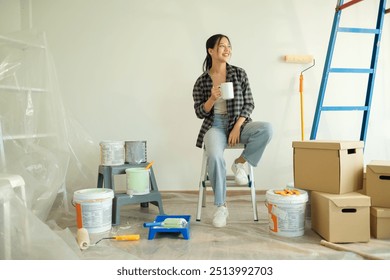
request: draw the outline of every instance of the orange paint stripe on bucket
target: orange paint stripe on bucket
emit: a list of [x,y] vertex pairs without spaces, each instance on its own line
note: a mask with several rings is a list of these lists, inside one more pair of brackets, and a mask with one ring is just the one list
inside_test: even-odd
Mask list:
[[82,209],[81,204],[77,203],[76,204],[76,218],[77,226],[79,229],[83,227],[82,218]]
[[272,213],[273,204],[268,204],[268,212],[270,216],[269,215],[270,222],[269,226],[271,231],[276,232],[278,232],[278,223],[277,216]]

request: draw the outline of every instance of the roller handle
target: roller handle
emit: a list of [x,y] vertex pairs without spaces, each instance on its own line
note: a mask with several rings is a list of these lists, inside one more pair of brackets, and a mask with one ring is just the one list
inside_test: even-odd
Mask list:
[[303,93],[303,74],[300,74],[300,78],[299,81],[300,79],[299,88],[299,92],[302,93]]
[[366,259],[373,260],[382,260],[384,259],[370,254],[369,254],[359,251],[351,249],[341,245],[326,241],[327,240],[322,240],[321,239],[320,244],[324,246],[335,250],[342,251],[351,252],[357,254]]
[[303,75],[301,72],[300,77],[299,91],[300,93],[300,105],[301,123],[301,140],[304,141],[304,111],[303,88]]
[[148,227],[159,226],[163,226],[163,222],[150,222],[148,223],[144,223],[144,227]]
[[136,234],[132,235],[127,235],[115,236],[114,238],[115,240],[128,241],[136,241],[140,239],[140,235],[139,234]]

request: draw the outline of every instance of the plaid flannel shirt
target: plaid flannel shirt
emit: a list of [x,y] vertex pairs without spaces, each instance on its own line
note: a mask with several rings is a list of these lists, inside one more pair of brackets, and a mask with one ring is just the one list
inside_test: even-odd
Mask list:
[[[229,134],[235,123],[239,117],[245,117],[246,119],[241,129],[245,126],[245,124],[251,121],[250,115],[255,107],[248,79],[247,75],[244,69],[231,65],[227,64],[226,71],[227,69],[226,82],[233,82],[234,92],[234,99],[227,100],[227,113],[229,122],[228,129]],[[196,142],[197,147],[202,148],[203,140],[205,134],[212,126],[214,118],[214,109],[207,113],[204,109],[204,103],[208,100],[211,95],[211,90],[213,85],[212,80],[207,70],[198,78],[193,88],[193,96],[195,113],[198,118],[204,119]]]

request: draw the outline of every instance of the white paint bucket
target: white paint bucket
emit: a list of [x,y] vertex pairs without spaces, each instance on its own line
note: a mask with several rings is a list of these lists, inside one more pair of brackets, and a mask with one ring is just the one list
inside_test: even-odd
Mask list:
[[147,160],[146,141],[125,141],[125,162],[128,163],[133,163],[138,164],[146,162]]
[[148,194],[150,191],[150,184],[149,179],[150,171],[149,169],[141,168],[127,168],[126,171],[127,192],[130,196],[135,195],[141,195]]
[[125,152],[124,141],[102,141],[101,143],[100,141],[101,153],[101,165],[112,166],[120,165],[124,164],[125,156]]
[[[308,200],[306,204],[306,208],[305,215],[306,219],[311,219],[311,192],[310,190],[306,190],[308,196]],[[295,188],[294,186],[294,182],[289,182],[288,184],[287,182],[286,188],[291,189]]]
[[85,189],[79,190],[74,192],[73,203],[76,209],[76,219],[78,228],[86,228],[89,233],[98,233],[107,231],[111,229],[112,225],[112,202],[114,197],[114,193],[112,189],[100,188],[91,188],[89,189]]
[[287,195],[281,195],[274,192],[280,190],[268,190],[266,193],[266,203],[268,210],[269,223],[269,227],[271,232],[277,235],[288,237],[296,237],[304,235],[305,225],[305,217],[306,203],[308,200],[308,196],[307,192],[299,189],[291,189],[294,190],[299,191],[299,194]]

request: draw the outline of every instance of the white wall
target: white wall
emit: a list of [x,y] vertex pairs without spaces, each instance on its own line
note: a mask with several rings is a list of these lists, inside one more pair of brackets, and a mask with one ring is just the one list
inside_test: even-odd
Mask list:
[[20,13],[20,5],[19,1],[4,0],[0,0],[0,33],[4,34],[5,33],[16,31],[20,29],[21,28]]
[[[300,118],[298,84],[300,71],[309,65],[287,64],[281,58],[286,54],[312,54],[316,60],[316,66],[305,73],[305,135],[309,139],[336,1],[287,0],[281,1],[266,0],[216,1],[201,0],[197,1],[181,0],[111,0],[32,0],[32,27],[46,32],[47,40],[54,58],[65,108],[85,139],[93,142],[94,151],[78,149],[79,156],[94,176],[99,162],[99,142],[103,140],[148,140],[148,159],[156,161],[154,167],[160,190],[193,190],[197,188],[202,151],[194,146],[201,123],[193,112],[192,87],[200,72],[205,53],[205,40],[214,33],[224,33],[230,37],[233,47],[232,64],[243,67],[248,73],[256,105],[252,119],[270,121],[274,127],[274,137],[255,172],[258,188],[265,189],[283,186],[293,180],[292,152],[291,141],[300,139]],[[385,74],[390,67],[389,48],[389,15],[385,23],[368,136],[365,152],[366,163],[372,159],[390,159],[389,82]],[[330,124],[331,118],[324,118],[317,139],[359,139],[359,134],[356,130],[360,121],[343,117],[345,124],[339,116],[336,123]],[[371,0],[360,3],[344,12],[345,23],[354,26],[368,24],[372,27],[377,11],[377,0]],[[346,53],[336,53],[336,58],[358,64],[366,62],[363,54],[370,55],[370,43],[345,38],[342,50]],[[339,99],[349,102],[352,98],[343,94],[362,88],[355,82],[350,82],[357,87],[350,90],[345,80],[337,80],[333,86]],[[0,1],[0,15],[7,14],[3,8],[8,8],[7,1]],[[229,153],[226,158],[229,166],[235,155]],[[7,30],[3,26],[1,32],[14,31],[15,23]],[[91,186],[96,185],[96,178],[91,176]]]

